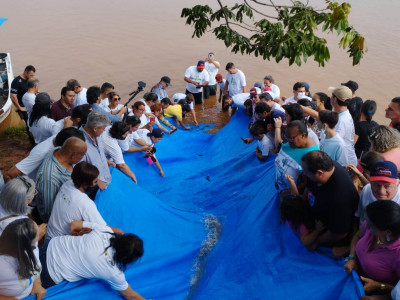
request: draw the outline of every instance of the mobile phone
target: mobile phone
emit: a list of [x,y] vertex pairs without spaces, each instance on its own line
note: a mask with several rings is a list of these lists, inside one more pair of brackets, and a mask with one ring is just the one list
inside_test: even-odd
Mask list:
[[155,116],[150,116],[150,122],[155,122]]
[[244,141],[246,140],[242,137],[239,138],[243,141]]

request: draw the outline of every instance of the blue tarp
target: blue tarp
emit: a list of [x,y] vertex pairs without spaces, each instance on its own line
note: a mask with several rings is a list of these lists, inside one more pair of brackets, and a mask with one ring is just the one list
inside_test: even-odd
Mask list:
[[8,19],[3,18],[0,17],[0,26]]
[[[112,183],[107,190],[97,195],[96,203],[100,212],[108,224],[136,234],[144,239],[145,253],[141,260],[127,269],[126,276],[132,288],[146,298],[171,300],[184,299],[358,299],[356,281],[343,270],[343,263],[330,257],[328,251],[308,252],[288,227],[281,224],[278,211],[279,201],[274,185],[274,174],[273,157],[262,163],[254,155],[256,144],[246,145],[239,138],[249,136],[247,128],[248,118],[239,110],[226,126],[213,136],[205,133],[210,126],[202,125],[189,131],[179,130],[171,136],[167,135],[157,146],[157,156],[165,172],[165,178],[160,177],[154,165],[150,166],[140,153],[127,154],[125,158],[138,179],[137,185],[116,169],[112,170]],[[77,283],[63,283],[49,289],[47,295],[48,299],[112,299],[120,296],[101,280],[85,280]]]

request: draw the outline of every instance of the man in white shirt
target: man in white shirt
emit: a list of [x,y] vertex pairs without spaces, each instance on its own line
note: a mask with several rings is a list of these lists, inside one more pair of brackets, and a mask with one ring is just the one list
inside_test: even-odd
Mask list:
[[293,96],[286,99],[284,102],[285,106],[287,104],[296,103],[300,99],[308,99],[309,101],[313,101],[312,100],[311,98],[306,96],[306,90],[305,86],[303,82],[296,82],[293,87]]
[[217,87],[217,82],[215,77],[218,73],[219,67],[220,67],[220,63],[216,61],[215,62],[215,57],[214,53],[210,52],[205,60],[205,70],[208,72],[209,76],[209,81],[208,85],[203,88],[203,95],[204,99],[208,99],[210,95],[216,95]]
[[332,106],[335,112],[339,113],[339,119],[337,125],[335,126],[335,130],[342,138],[345,143],[348,161],[350,164],[357,165],[357,158],[355,153],[354,144],[355,129],[352,117],[350,113],[347,108],[348,103],[352,97],[352,92],[347,86],[342,86],[338,88],[331,87],[327,90],[332,94],[331,101]]
[[187,69],[185,73],[184,79],[187,83],[186,88],[186,94],[192,93],[195,99],[195,104],[203,104],[202,97],[203,87],[207,86],[209,82],[209,75],[207,71],[204,71],[205,65],[205,61],[199,60],[197,66],[192,66]]
[[245,93],[246,81],[244,73],[241,70],[237,69],[233,62],[229,62],[226,66],[226,68],[225,68],[227,72],[226,81],[224,90],[224,94],[228,94],[232,97],[240,93]]
[[30,116],[32,111],[33,106],[35,103],[36,94],[39,92],[39,80],[37,79],[29,79],[27,85],[28,83],[28,91],[23,95],[22,100],[23,103],[26,109],[28,116],[28,120]]
[[276,85],[274,84],[274,80],[272,76],[270,75],[266,75],[264,78],[264,83],[265,87],[267,87],[271,88],[271,90],[273,98],[274,99],[278,97],[280,97],[280,88]]
[[85,104],[88,104],[86,97],[87,88],[81,87],[80,83],[76,80],[74,79],[70,79],[69,81],[68,79],[66,86],[72,88],[74,91],[76,95],[74,102],[74,107]]
[[400,204],[400,192],[399,185],[398,172],[397,168],[395,164],[389,161],[378,161],[372,166],[370,176],[370,184],[367,184],[362,190],[359,203],[358,208],[355,214],[356,217],[360,218],[360,224],[364,219],[364,211],[366,206],[374,201],[381,200],[385,201],[390,200]]
[[100,102],[99,106],[103,109],[104,109],[109,106],[108,94],[113,91],[114,91],[114,86],[110,83],[106,82],[104,83],[103,83],[101,87]]

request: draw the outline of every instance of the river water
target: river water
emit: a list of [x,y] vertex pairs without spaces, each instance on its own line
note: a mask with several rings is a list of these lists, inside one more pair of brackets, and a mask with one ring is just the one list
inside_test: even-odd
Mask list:
[[[392,0],[379,1],[375,0],[349,1],[352,5],[351,22],[366,38],[368,50],[360,65],[353,67],[347,53],[337,47],[338,40],[335,33],[328,36],[331,58],[325,69],[310,60],[300,67],[294,66],[289,67],[285,59],[278,64],[273,61],[264,61],[260,58],[232,53],[210,33],[200,39],[191,39],[192,30],[179,15],[183,7],[191,7],[199,2],[191,0],[181,1],[75,0],[2,0],[0,4],[0,16],[9,19],[0,28],[0,52],[11,52],[15,76],[21,74],[25,65],[32,64],[37,68],[37,77],[40,81],[40,90],[49,92],[53,98],[58,99],[61,89],[69,78],[75,78],[85,87],[100,85],[106,81],[113,83],[125,102],[128,98],[128,94],[137,88],[137,82],[142,80],[151,88],[164,75],[171,77],[173,86],[168,89],[169,96],[185,90],[184,73],[186,68],[205,58],[209,51],[215,52],[216,59],[221,63],[221,73],[225,76],[224,66],[231,60],[246,74],[248,88],[268,74],[273,74],[283,96],[292,96],[292,85],[297,81],[308,81],[312,92],[326,91],[329,86],[337,86],[349,80],[357,81],[360,87],[356,94],[365,99],[372,99],[378,102],[378,111],[374,119],[383,124],[387,124],[388,120],[384,118],[384,109],[393,97],[400,96],[400,50],[398,52],[400,32],[399,20],[400,2]],[[223,125],[229,118],[229,114],[223,113],[213,98],[204,105],[196,108],[202,122]],[[216,1],[201,1],[215,6]],[[315,0],[321,7],[325,1]]]

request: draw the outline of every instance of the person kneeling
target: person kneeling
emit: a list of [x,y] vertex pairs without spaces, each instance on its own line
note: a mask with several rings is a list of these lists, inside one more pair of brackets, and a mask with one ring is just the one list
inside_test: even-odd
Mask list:
[[274,127],[270,124],[266,125],[265,121],[259,120],[254,123],[251,127],[250,132],[254,139],[258,140],[257,145],[256,152],[256,156],[261,160],[267,160],[269,153],[273,153],[275,149],[274,137],[273,133],[274,129],[268,131],[268,127]]

